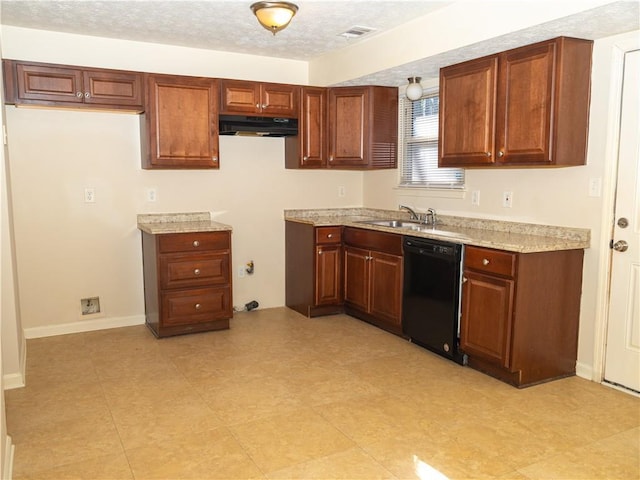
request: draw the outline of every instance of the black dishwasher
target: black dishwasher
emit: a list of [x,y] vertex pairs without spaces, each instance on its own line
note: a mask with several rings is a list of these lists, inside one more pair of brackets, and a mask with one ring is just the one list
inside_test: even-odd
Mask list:
[[413,342],[460,364],[465,364],[465,356],[458,351],[459,337],[459,319],[462,251],[463,245],[424,238],[406,236],[403,240],[404,260],[403,304],[402,324],[404,333]]

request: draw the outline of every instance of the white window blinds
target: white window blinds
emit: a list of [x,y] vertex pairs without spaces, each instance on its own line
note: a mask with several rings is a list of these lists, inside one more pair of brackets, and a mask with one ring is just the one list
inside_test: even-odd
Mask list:
[[439,102],[438,91],[432,91],[425,94],[421,99],[414,101],[401,97],[400,104],[401,166],[401,175],[400,186],[460,189],[464,187],[464,170],[457,168],[438,168],[438,122]]

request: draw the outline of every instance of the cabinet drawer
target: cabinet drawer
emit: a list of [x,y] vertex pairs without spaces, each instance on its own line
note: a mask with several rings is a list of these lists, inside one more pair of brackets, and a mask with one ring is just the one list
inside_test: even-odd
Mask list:
[[360,248],[373,250],[401,256],[403,254],[402,247],[402,235],[393,233],[382,232],[365,229],[348,227],[350,228],[345,228],[344,235],[344,244],[351,245]]
[[202,232],[173,234],[159,235],[158,243],[159,249],[159,253],[182,252],[197,252],[209,250],[221,250],[230,248],[230,232],[224,231],[222,232]]
[[229,271],[229,255],[226,253],[206,253],[204,254],[169,254],[160,256],[160,268],[161,272],[160,276],[161,288],[165,289],[174,288],[181,288],[206,285],[225,284],[229,283],[230,272]]
[[468,246],[465,250],[465,258],[464,262],[465,268],[511,277],[514,277],[516,265],[516,254],[508,252],[490,249]]
[[316,244],[340,244],[342,241],[342,227],[338,226],[333,226],[331,227],[319,227],[315,229],[315,240]]
[[162,325],[167,326],[189,324],[201,322],[207,322],[222,318],[230,318],[232,315],[230,300],[230,291],[229,287],[222,287],[218,288],[211,288],[193,289],[164,293],[162,296]]

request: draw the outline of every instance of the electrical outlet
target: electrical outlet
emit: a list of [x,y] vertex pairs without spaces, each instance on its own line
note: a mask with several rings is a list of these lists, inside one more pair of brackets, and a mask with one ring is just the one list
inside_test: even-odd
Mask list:
[[476,190],[475,190],[473,191],[472,192],[471,201],[472,205],[477,206],[481,205],[480,204],[480,191]]
[[154,188],[151,188],[147,189],[147,201],[150,202],[156,202],[157,200],[157,190]]
[[94,188],[85,188],[84,191],[84,202],[87,203],[95,203],[95,192]]
[[85,298],[81,299],[81,311],[82,315],[90,315],[100,313],[100,301],[99,297],[91,297],[89,298]]
[[246,270],[244,269],[247,267],[243,266],[239,266],[241,267],[238,267],[238,277],[241,278],[245,277]]
[[503,207],[507,208],[511,208],[512,206],[513,196],[513,192],[508,191],[504,191],[506,192],[503,192]]
[[344,197],[346,195],[346,191],[344,186],[338,186],[338,197]]

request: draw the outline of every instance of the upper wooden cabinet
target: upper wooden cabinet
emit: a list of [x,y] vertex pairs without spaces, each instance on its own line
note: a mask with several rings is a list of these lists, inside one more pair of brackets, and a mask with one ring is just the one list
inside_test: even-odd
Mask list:
[[85,107],[118,110],[127,110],[137,112],[143,111],[143,89],[142,74],[137,72],[86,68],[9,60],[3,60],[5,80],[6,102],[18,105],[41,105],[78,108]]
[[145,169],[219,168],[218,149],[218,81],[214,79],[165,75],[146,75],[147,92],[145,101],[146,113],[141,117],[142,165]]
[[554,39],[444,68],[440,72],[440,118],[439,167],[532,166],[569,166],[585,164],[588,127],[592,41],[560,37]]
[[328,136],[327,127],[327,100],[328,92],[326,88],[316,87],[302,87],[300,96],[299,133],[296,137],[285,137],[285,168],[325,168],[327,163]]
[[397,143],[398,93],[397,88],[389,87],[365,86],[363,87],[341,87],[329,89],[329,111],[329,167],[368,169],[397,168]]
[[247,81],[223,79],[221,83],[221,114],[242,114],[294,118],[298,116],[299,86],[285,84],[263,83]]

